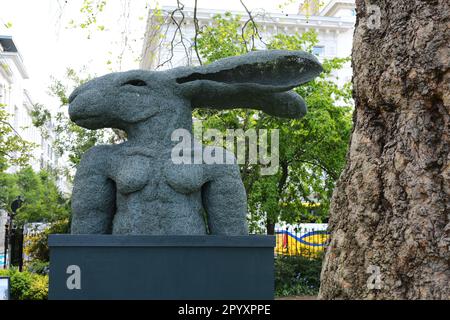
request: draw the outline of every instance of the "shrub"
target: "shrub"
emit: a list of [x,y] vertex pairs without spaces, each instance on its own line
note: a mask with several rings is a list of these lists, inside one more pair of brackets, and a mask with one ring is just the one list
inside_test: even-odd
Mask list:
[[49,272],[49,261],[33,260],[27,264],[26,268],[29,272],[42,275],[47,275]]
[[44,275],[39,275],[33,274],[32,279],[31,285],[29,289],[29,290],[24,293],[23,298],[27,300],[46,300],[48,297],[48,276]]
[[322,257],[311,259],[301,256],[277,256],[275,259],[275,296],[306,295],[317,295],[319,290],[320,282],[320,277],[322,262]]
[[30,257],[33,261],[36,260],[45,262],[50,260],[49,259],[48,236],[51,234],[61,234],[68,233],[70,229],[70,225],[69,220],[61,220],[53,223],[43,232],[39,234],[34,238],[30,242],[28,249],[30,253]]
[[25,271],[21,272],[14,268],[12,269],[4,270],[0,270],[0,276],[10,276],[11,295],[11,299],[18,300],[42,300],[47,299],[48,295],[48,276],[35,274]]

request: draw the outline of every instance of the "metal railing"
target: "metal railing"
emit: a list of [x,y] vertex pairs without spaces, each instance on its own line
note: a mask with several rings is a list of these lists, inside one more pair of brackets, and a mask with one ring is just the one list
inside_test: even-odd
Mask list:
[[324,252],[328,243],[329,233],[322,228],[299,228],[290,227],[286,228],[275,230],[276,240],[275,255],[298,255],[310,258],[313,258],[318,256]]

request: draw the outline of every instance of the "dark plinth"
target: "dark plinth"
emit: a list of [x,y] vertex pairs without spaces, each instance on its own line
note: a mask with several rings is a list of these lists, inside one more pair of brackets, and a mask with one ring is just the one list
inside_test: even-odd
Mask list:
[[[50,253],[50,274],[49,299],[274,299],[274,250],[275,240],[273,236],[127,236],[105,235],[50,235],[49,241]],[[81,273],[81,289],[67,289],[67,279],[71,274],[66,273],[70,265],[79,266]]]

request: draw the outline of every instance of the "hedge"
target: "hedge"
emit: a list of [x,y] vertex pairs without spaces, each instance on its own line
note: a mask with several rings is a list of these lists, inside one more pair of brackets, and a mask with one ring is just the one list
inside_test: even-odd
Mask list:
[[26,271],[20,272],[15,268],[11,268],[13,269],[0,270],[0,276],[10,276],[10,288],[11,286],[10,298],[14,300],[46,300],[48,297],[48,275],[42,275],[36,274]]
[[322,256],[319,256],[313,259],[301,256],[277,256],[275,259],[275,297],[290,296],[301,296],[305,295],[310,296],[315,296],[318,294],[320,285],[320,277],[322,262]]

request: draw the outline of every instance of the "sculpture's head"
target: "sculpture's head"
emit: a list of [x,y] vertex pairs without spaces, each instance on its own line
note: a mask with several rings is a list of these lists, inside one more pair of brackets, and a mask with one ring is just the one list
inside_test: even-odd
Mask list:
[[238,108],[249,108],[258,109],[275,116],[291,118],[297,118],[306,114],[306,106],[302,98],[289,90],[313,79],[322,72],[322,68],[315,56],[304,52],[294,51],[270,50],[272,51],[256,51],[240,56],[222,59],[205,66],[189,67],[182,67],[160,72],[137,70],[109,74],[89,81],[77,88],[69,97],[69,114],[71,119],[80,126],[92,129],[111,127],[122,128],[158,115],[176,116],[180,110],[189,111],[196,107],[223,109]]

